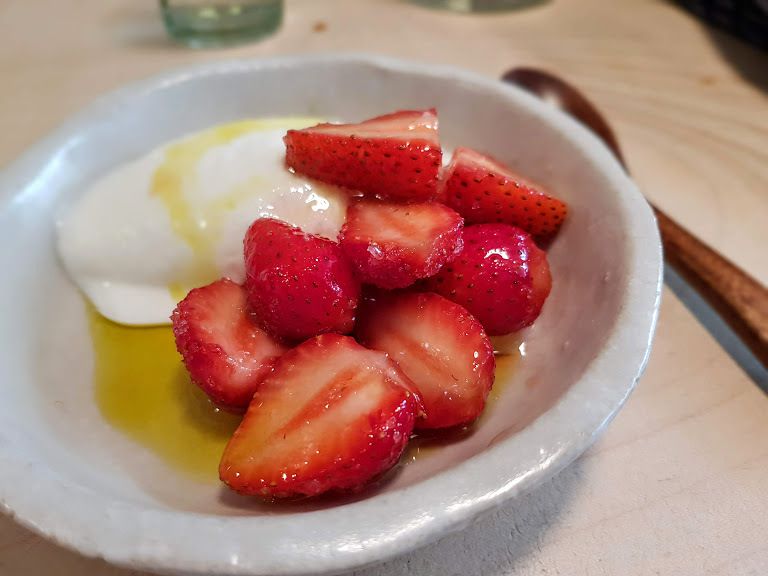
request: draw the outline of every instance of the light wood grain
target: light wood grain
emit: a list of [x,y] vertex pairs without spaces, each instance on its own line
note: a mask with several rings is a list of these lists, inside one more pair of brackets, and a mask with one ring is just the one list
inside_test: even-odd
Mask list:
[[[0,3],[0,166],[99,94],[127,82],[174,66],[217,59],[290,53],[363,50],[470,68],[494,78],[512,66],[523,64],[553,70],[584,89],[613,123],[633,174],[646,194],[681,223],[763,282],[768,284],[768,225],[768,99],[759,89],[741,78],[698,24],[670,3],[651,0],[555,0],[540,7],[503,16],[470,17],[431,11],[393,0],[288,0],[285,26],[277,36],[258,44],[214,52],[191,52],[166,42],[153,2],[134,0],[6,0]],[[612,575],[760,575],[768,573],[768,447],[768,401],[669,291],[665,291],[657,339],[646,377],[602,439],[582,459],[539,490],[503,508],[462,533],[398,560],[361,572],[359,576],[386,576],[398,574],[528,575],[555,574]],[[57,549],[4,518],[0,519],[0,575],[125,576],[128,572]],[[730,46],[754,70],[756,53]],[[327,24],[324,32],[312,31],[319,20]]]

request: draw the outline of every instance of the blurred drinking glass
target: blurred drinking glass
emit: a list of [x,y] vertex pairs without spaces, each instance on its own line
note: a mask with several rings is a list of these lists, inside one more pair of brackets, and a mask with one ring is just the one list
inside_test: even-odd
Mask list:
[[283,0],[160,0],[160,6],[165,26],[170,36],[192,47],[211,47],[235,44],[259,39],[273,33],[281,25],[283,12]]
[[409,0],[414,3],[436,8],[440,8],[462,12],[488,12],[509,10],[540,3],[547,0]]

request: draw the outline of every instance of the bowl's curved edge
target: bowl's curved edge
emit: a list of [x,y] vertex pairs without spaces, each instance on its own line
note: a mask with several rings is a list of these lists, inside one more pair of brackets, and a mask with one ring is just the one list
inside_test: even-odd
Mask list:
[[[137,96],[193,77],[251,71],[265,67],[292,66],[307,61],[325,65],[344,63],[400,72],[438,76],[451,75],[459,80],[482,85],[485,89],[504,92],[516,101],[556,125],[600,163],[619,189],[625,192],[639,228],[631,239],[631,266],[637,273],[628,282],[624,308],[601,354],[594,359],[583,376],[549,412],[516,436],[536,437],[551,418],[564,417],[587,396],[595,406],[593,418],[579,430],[563,430],[557,448],[541,455],[536,466],[523,471],[502,461],[505,441],[472,458],[472,465],[484,464],[509,481],[500,486],[468,481],[463,471],[469,461],[429,479],[433,495],[425,498],[418,484],[344,507],[361,519],[381,508],[400,511],[397,522],[384,530],[368,528],[349,538],[340,527],[328,526],[325,518],[332,510],[303,514],[301,530],[312,538],[316,530],[327,538],[329,545],[315,548],[300,540],[274,550],[271,557],[257,557],[228,546],[213,547],[225,521],[254,538],[266,530],[293,531],[283,518],[276,518],[270,527],[255,527],[245,519],[223,519],[201,515],[164,512],[99,501],[99,496],[79,486],[69,486],[58,496],[66,500],[59,509],[44,509],[36,499],[18,487],[29,481],[24,472],[6,469],[6,486],[0,486],[0,507],[20,523],[59,544],[87,555],[125,566],[157,571],[196,574],[289,574],[330,573],[370,564],[420,547],[467,524],[475,516],[553,476],[587,450],[624,403],[646,367],[658,315],[662,277],[661,244],[653,213],[635,186],[599,140],[572,119],[546,108],[535,97],[491,79],[451,67],[427,65],[362,54],[327,55],[222,62],[193,66],[144,80],[101,97],[60,127],[0,174],[0,217],[8,204],[22,200],[34,187],[38,174],[51,168],[72,143],[78,126]],[[601,389],[602,378],[618,362],[623,366],[624,388]],[[423,511],[434,504],[435,494],[447,491],[454,497],[434,514]],[[200,552],[197,542],[208,536],[217,556]],[[127,510],[138,515],[136,525],[127,527],[120,521]],[[79,522],[71,522],[78,501],[102,505],[77,510]],[[111,546],[99,540],[101,534],[111,531],[114,536]],[[169,531],[178,535],[171,547],[163,540]],[[36,489],[47,489],[41,477]],[[159,518],[164,527],[162,533],[157,530]],[[188,538],[194,530],[199,538]],[[194,517],[196,530],[189,528]]]

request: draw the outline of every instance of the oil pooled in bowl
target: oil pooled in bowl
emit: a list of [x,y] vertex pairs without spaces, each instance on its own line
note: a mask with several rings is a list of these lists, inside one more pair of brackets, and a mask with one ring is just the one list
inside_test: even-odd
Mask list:
[[[458,442],[470,435],[484,422],[495,409],[497,404],[505,389],[511,380],[518,364],[524,354],[522,345],[518,348],[512,346],[504,345],[504,352],[496,354],[496,363],[494,384],[487,398],[484,410],[475,422],[468,426],[417,435],[411,439],[403,455],[403,463],[413,462],[428,457],[445,446]],[[510,342],[517,342],[517,336],[515,336]]]
[[225,445],[241,418],[216,409],[198,387],[192,384],[176,350],[172,331],[169,326],[147,327],[129,327],[110,322],[89,306],[88,314],[95,355],[94,378],[94,392],[97,405],[106,421],[135,441],[148,448],[168,464],[204,482],[216,482],[218,478],[218,464]]
[[[169,465],[201,481],[213,483],[218,481],[218,464],[226,444],[241,420],[240,416],[231,415],[214,407],[201,390],[191,382],[176,350],[171,326],[133,327],[113,323],[89,305],[88,313],[95,358],[94,385],[96,403],[106,421],[135,441],[149,449]],[[506,352],[497,356],[495,383],[488,397],[484,412],[473,426],[446,434],[428,435],[412,439],[403,458],[403,463],[416,461],[472,433],[491,413],[520,360],[521,354],[515,346],[505,346]]]

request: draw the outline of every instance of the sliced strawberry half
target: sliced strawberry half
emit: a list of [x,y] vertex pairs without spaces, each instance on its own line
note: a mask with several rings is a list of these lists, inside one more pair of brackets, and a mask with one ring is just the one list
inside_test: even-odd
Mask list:
[[487,396],[493,384],[495,363],[492,344],[478,321],[463,307],[434,293],[404,293],[380,298],[367,304],[356,329],[361,342],[372,348],[386,352],[396,362],[413,382],[422,398],[426,417],[415,424],[418,429],[451,427],[471,423],[483,410]]
[[443,265],[451,260],[462,245],[461,233],[464,221],[456,212],[444,205],[435,203],[399,204],[371,201],[359,201],[348,206],[346,221],[340,235],[340,246],[351,260],[363,282],[389,289],[406,287],[418,280],[435,274]]
[[276,219],[263,218],[255,221],[246,233],[244,245],[248,302],[263,327],[273,335],[292,340],[302,340],[324,332],[346,333],[352,330],[360,292],[360,283],[354,274],[352,266],[338,244],[325,238],[309,234]]
[[508,167],[488,156],[468,148],[457,148],[443,178],[444,185],[440,198],[464,217],[467,224],[490,223],[504,223],[520,227],[540,240],[548,240],[556,234],[567,216],[568,208],[565,203],[545,193],[541,187],[519,176]]
[[438,175],[443,160],[438,134],[438,121],[435,109],[414,111],[402,111],[370,119],[358,124],[322,124],[301,130],[289,130],[285,137],[287,165],[296,172],[327,183],[345,187],[384,199],[403,201],[422,201],[431,199],[436,195]]
[[416,418],[421,410],[419,398],[407,377],[385,354],[362,347],[350,337],[326,334],[308,340],[284,355],[257,391],[242,422],[227,445],[220,464],[220,477],[228,486],[241,493],[270,498],[317,495],[329,491],[357,490],[395,464],[406,446]]
[[517,331],[531,324],[538,316],[551,289],[552,281],[546,253],[537,246],[529,234],[521,229],[505,224],[483,224],[464,227],[464,246],[453,262],[442,268],[440,272],[423,283],[424,288],[438,293],[463,306],[479,320],[490,335],[500,335]]
[[228,279],[222,279],[203,287],[194,289],[178,304],[171,317],[177,348],[192,379],[209,397],[218,406],[231,412],[241,412],[246,409],[256,389],[286,348],[262,330],[247,311],[245,289]]

